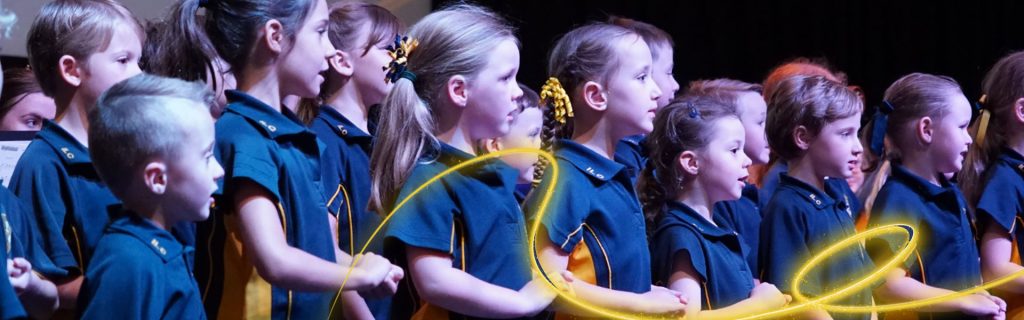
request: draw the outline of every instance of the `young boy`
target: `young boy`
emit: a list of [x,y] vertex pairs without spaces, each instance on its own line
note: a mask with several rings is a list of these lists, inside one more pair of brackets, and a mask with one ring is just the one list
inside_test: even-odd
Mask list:
[[214,126],[209,110],[214,104],[214,95],[201,84],[147,75],[138,75],[115,85],[98,98],[97,106],[89,113],[89,135],[90,155],[101,178],[123,203],[123,208],[103,232],[86,272],[80,298],[80,314],[83,319],[117,318],[146,319],[166,318],[179,319],[206,319],[199,291],[191,269],[193,248],[179,242],[169,231],[176,223],[206,220],[209,215],[213,194],[218,188],[217,181],[225,173],[213,156]]

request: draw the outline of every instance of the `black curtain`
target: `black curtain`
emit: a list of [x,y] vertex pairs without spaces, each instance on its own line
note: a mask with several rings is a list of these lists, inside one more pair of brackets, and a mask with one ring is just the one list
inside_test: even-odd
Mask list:
[[[912,72],[924,72],[951,76],[960,82],[969,100],[980,97],[980,82],[988,68],[1003,55],[1024,48],[1024,2],[1008,0],[996,1],[941,1],[929,2],[907,1],[822,0],[740,1],[716,0],[656,1],[595,0],[591,1],[551,0],[478,0],[473,2],[488,7],[507,17],[517,28],[522,47],[521,82],[537,88],[545,80],[546,53],[557,38],[575,26],[617,15],[648,22],[668,31],[675,40],[675,76],[683,87],[691,80],[726,77],[751,82],[760,82],[772,67],[796,57],[826,59],[833,68],[846,73],[850,84],[861,86],[866,92],[868,105],[877,105],[888,85],[902,75]],[[435,8],[440,8],[453,1],[435,1]]]

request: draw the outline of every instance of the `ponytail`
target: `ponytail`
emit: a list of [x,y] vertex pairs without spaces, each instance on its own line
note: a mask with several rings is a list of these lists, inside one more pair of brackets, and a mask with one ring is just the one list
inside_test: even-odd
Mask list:
[[382,112],[377,129],[378,133],[371,156],[371,180],[370,209],[385,214],[389,212],[401,188],[405,183],[416,163],[426,148],[435,149],[440,145],[434,134],[433,117],[427,107],[417,94],[412,80],[400,77],[380,106],[388,112]]

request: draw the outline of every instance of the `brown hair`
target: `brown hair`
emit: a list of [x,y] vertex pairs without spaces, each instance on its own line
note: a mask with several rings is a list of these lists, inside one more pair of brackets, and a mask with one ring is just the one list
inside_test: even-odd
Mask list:
[[[614,46],[615,41],[627,36],[639,36],[630,29],[606,23],[592,23],[572,30],[561,37],[549,53],[548,76],[557,78],[575,106],[581,106],[585,103],[579,100],[573,93],[588,81],[606,82],[612,71],[619,63]],[[567,138],[571,136],[573,131],[572,120],[563,125],[557,122],[554,115],[555,108],[549,107],[544,116],[544,127],[541,134],[542,150],[552,152],[554,141],[560,138]],[[541,181],[548,161],[542,157],[537,163],[535,171],[535,181]]]
[[[44,4],[29,30],[27,44],[27,49],[30,65],[45,95],[54,97],[63,80],[59,74],[59,60],[67,54],[81,61],[93,54],[104,50],[109,46],[116,26],[122,23],[127,23],[133,27],[141,40],[145,42],[145,33],[130,11],[114,0],[57,0]],[[65,107],[58,106],[57,115],[62,115]]]
[[203,23],[206,17],[198,15],[198,2],[182,1],[177,1],[171,6],[167,20],[149,23],[146,29],[149,39],[144,45],[140,67],[148,73],[191,81],[206,81],[208,76],[213,79],[217,78],[212,74],[208,74],[215,70],[213,63],[218,54],[213,44],[200,28],[191,27]]
[[39,84],[32,71],[25,68],[11,68],[3,71],[3,86],[0,90],[0,118],[3,118],[13,107],[27,96],[31,94],[42,93],[42,89]]
[[[814,60],[808,58],[800,57],[784,63],[772,69],[762,83],[763,89],[763,93],[766,99],[775,91],[781,81],[787,78],[799,75],[812,76],[821,76],[829,80],[841,83],[845,85],[845,78],[832,71],[827,62]],[[770,101],[768,104],[770,109]]]
[[651,24],[628,18],[616,16],[610,16],[607,22],[615,25],[629,29],[640,36],[645,42],[651,46],[652,58],[656,60],[659,58],[660,51],[654,47],[662,47],[666,46],[670,48],[674,47],[674,42],[670,34],[659,28]]
[[699,80],[690,82],[683,96],[706,96],[717,100],[729,105],[738,105],[741,95],[745,93],[754,93],[761,94],[763,87],[759,84],[753,84],[737,80],[724,79],[704,80]]
[[730,117],[737,118],[736,111],[729,105],[718,99],[708,96],[695,95],[682,97],[659,109],[654,120],[654,129],[647,137],[646,143],[650,151],[649,163],[644,167],[638,182],[639,197],[649,226],[655,226],[655,222],[663,213],[665,204],[673,198],[685,181],[684,175],[680,171],[676,160],[681,153],[688,150],[696,151],[705,148],[712,138],[713,128],[720,119]]
[[769,101],[765,131],[769,145],[773,151],[777,153],[782,160],[787,161],[803,155],[804,151],[799,149],[793,139],[793,131],[799,126],[803,126],[813,135],[817,135],[826,124],[856,115],[863,111],[863,103],[853,91],[841,84],[821,76],[798,75],[783,79],[778,84],[776,88],[765,100]]
[[[346,1],[332,4],[330,8],[328,24],[328,39],[336,49],[348,52],[362,56],[367,54],[372,47],[383,42],[392,40],[404,28],[398,18],[385,8],[377,5],[354,1]],[[320,105],[331,93],[327,88],[337,87],[331,77],[327,77],[321,86],[320,95],[317,99],[303,98],[299,103],[297,115],[304,122],[309,124],[317,117]],[[357,43],[360,29],[368,25],[369,31],[366,43]]]
[[485,68],[490,51],[502,42],[509,40],[517,41],[512,27],[507,21],[491,11],[478,6],[466,5],[456,5],[427,15],[409,30],[408,37],[419,40],[419,46],[407,56],[407,68],[417,76],[415,81],[403,77],[397,80],[381,105],[382,109],[376,142],[371,155],[371,185],[370,208],[384,214],[389,210],[423,152],[436,149],[439,143],[434,134],[434,103],[443,98],[447,81],[457,74],[471,77]]
[[[1008,143],[1014,130],[1020,130],[1012,122],[1016,119],[1015,108],[1017,100],[1024,98],[1024,51],[1018,51],[1005,56],[993,65],[986,75],[982,83],[982,90],[984,97],[980,104],[986,113],[990,113],[987,124],[977,121],[972,124],[970,131],[976,138],[969,150],[965,160],[964,169],[960,171],[958,179],[962,190],[969,203],[975,204],[980,196],[985,171],[992,162],[998,158],[1002,147]],[[984,137],[977,137],[979,128],[984,125],[988,125]]]

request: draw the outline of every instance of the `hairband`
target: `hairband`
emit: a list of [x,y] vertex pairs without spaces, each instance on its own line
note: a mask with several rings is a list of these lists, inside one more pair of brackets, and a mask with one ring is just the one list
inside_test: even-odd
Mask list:
[[574,117],[570,99],[565,90],[558,79],[554,77],[550,77],[542,87],[540,94],[540,105],[544,105],[546,101],[550,100],[553,106],[555,120],[561,124],[565,124],[568,118]]
[[409,54],[419,45],[418,40],[396,34],[394,44],[387,47],[388,53],[391,56],[392,60],[388,65],[382,68],[387,72],[385,78],[385,83],[394,83],[403,78],[415,82],[417,78],[415,74],[407,68]]
[[873,127],[869,139],[869,147],[872,153],[879,156],[884,156],[884,140],[887,128],[888,115],[894,111],[893,105],[887,101],[883,101],[876,112],[873,118]]

